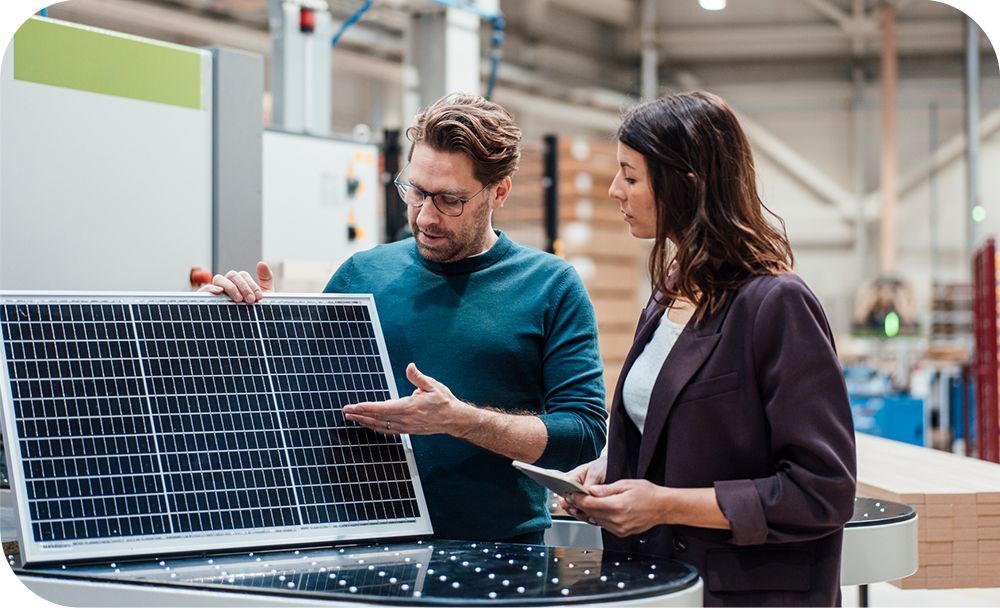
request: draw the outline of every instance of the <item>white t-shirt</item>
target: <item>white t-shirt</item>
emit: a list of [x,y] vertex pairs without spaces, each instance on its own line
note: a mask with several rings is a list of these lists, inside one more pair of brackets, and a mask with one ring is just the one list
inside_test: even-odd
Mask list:
[[628,374],[623,385],[623,403],[625,411],[642,433],[654,384],[668,355],[686,325],[668,320],[668,313],[664,312],[657,328],[639,356],[637,357]]

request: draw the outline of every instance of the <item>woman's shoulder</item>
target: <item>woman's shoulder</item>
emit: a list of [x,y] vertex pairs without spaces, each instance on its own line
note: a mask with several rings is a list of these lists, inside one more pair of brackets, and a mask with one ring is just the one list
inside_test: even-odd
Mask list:
[[737,299],[748,300],[759,304],[770,296],[775,297],[794,296],[803,297],[809,300],[816,300],[815,296],[801,277],[793,272],[754,276],[747,280],[740,289],[737,295]]

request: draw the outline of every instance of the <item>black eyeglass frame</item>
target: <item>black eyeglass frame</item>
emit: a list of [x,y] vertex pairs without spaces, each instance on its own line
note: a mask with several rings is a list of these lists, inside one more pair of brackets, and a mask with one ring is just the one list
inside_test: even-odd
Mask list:
[[[462,197],[452,194],[440,192],[427,192],[411,184],[400,183],[399,179],[405,171],[406,167],[404,169],[394,178],[393,182],[401,199],[408,207],[419,208],[423,206],[428,197],[430,197],[433,205],[439,212],[448,217],[458,217],[462,215],[465,205],[473,199],[492,186],[494,184],[488,184],[476,193],[467,197]],[[439,201],[439,197],[447,197],[455,199],[453,204],[459,204],[460,206],[458,213],[453,213],[442,208],[445,203]],[[419,203],[411,203],[406,200],[406,194],[411,189],[421,195]]]

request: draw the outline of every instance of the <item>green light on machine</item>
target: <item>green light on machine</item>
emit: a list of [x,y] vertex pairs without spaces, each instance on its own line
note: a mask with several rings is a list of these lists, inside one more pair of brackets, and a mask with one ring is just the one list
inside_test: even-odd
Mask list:
[[986,212],[985,208],[981,205],[975,205],[972,210],[972,217],[973,221],[978,223],[982,222],[985,218]]
[[899,316],[894,312],[890,311],[886,316],[884,322],[884,332],[886,337],[894,337],[899,333],[900,325]]

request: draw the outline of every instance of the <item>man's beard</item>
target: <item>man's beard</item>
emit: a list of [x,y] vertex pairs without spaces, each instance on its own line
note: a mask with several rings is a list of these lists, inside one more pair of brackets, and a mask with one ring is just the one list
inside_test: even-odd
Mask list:
[[439,263],[448,263],[457,261],[483,252],[488,238],[486,231],[489,219],[490,206],[486,205],[477,210],[480,216],[476,221],[467,225],[465,231],[458,232],[445,229],[439,225],[430,228],[431,233],[438,237],[442,237],[439,242],[432,245],[425,244],[421,240],[421,231],[416,224],[415,218],[409,221],[411,231],[416,241],[419,252],[424,259]]

